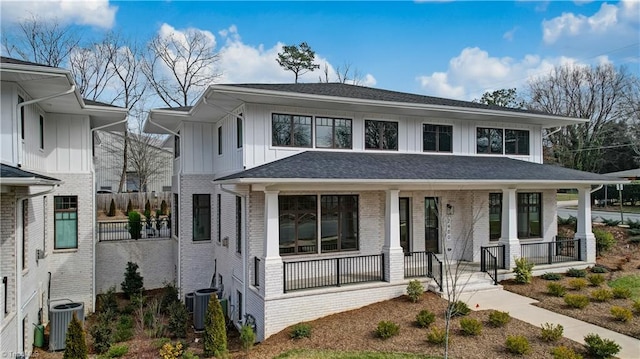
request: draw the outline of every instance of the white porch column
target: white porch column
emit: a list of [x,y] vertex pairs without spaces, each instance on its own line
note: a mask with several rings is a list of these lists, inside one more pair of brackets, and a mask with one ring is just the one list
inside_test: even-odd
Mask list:
[[577,231],[574,238],[582,240],[580,249],[582,253],[580,253],[582,260],[586,261],[590,263],[595,263],[596,259],[596,250],[595,237],[592,231],[591,202],[591,187],[585,187],[583,188],[578,188],[578,196]]
[[517,202],[516,189],[503,189],[502,204],[502,226],[500,243],[505,245],[505,265],[506,269],[511,269],[515,267],[515,259],[521,257],[521,251],[520,244],[517,233]]
[[399,190],[386,190],[385,226],[385,242],[383,247],[383,251],[385,258],[385,277],[388,282],[392,283],[404,280],[404,255],[403,250],[400,244],[400,230],[399,207]]
[[284,289],[283,286],[283,263],[279,253],[279,226],[278,191],[264,191],[265,195],[264,216],[265,214],[264,243],[264,291],[265,298],[282,294]]

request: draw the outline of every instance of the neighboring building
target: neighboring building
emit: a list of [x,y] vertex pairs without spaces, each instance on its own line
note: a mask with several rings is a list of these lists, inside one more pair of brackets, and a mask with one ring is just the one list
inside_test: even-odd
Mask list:
[[48,304],[60,300],[70,300],[84,303],[86,312],[92,311],[95,297],[94,268],[95,196],[93,166],[91,153],[92,131],[125,121],[128,110],[82,99],[74,84],[72,74],[67,70],[1,57],[0,62],[1,86],[0,156],[1,164],[0,182],[1,194],[0,209],[1,213],[0,274],[3,283],[0,296],[0,305],[3,309],[0,319],[0,352],[5,355],[23,353],[28,357],[33,343],[34,325],[48,322]]
[[[126,177],[122,192],[170,192],[173,160],[173,154],[171,149],[161,148],[165,141],[159,138],[139,138],[134,134],[130,134],[128,152],[137,151],[136,155],[129,155]],[[104,131],[97,131],[94,135],[94,157],[96,178],[97,184],[95,188],[99,191],[105,191],[118,192],[123,165],[124,137],[123,133]],[[144,175],[148,177],[145,184],[136,168],[140,168]],[[139,166],[134,165],[134,160],[139,162]]]
[[[479,262],[492,250],[500,267],[512,268],[517,257],[533,258],[532,247],[544,257],[572,260],[572,266],[595,264],[595,242],[591,227],[590,192],[593,185],[621,181],[609,177],[542,164],[543,129],[587,121],[542,113],[334,83],[268,84],[211,85],[193,107],[152,110],[145,125],[145,132],[174,135],[173,224],[178,284],[183,294],[215,284],[230,302],[230,318],[239,325],[248,313],[255,318],[259,342],[290,325],[402,295],[411,276],[438,277],[436,265],[445,253],[456,261]],[[578,229],[574,240],[551,245],[557,233],[556,189],[576,188],[579,194]]]
[[621,171],[606,173],[605,175],[613,177],[625,178],[629,180],[639,180],[640,178],[640,168],[636,169],[632,169],[623,171]]

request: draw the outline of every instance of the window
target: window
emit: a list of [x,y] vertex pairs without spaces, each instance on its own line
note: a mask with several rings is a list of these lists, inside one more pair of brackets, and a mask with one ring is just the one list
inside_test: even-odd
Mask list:
[[290,254],[313,253],[317,252],[317,197],[314,195],[303,195],[301,196],[279,196],[279,236],[280,254]]
[[242,253],[242,200],[240,196],[236,196],[236,252],[238,253]]
[[43,252],[46,252],[47,234],[48,217],[47,213],[48,205],[48,200],[47,196],[43,196],[43,241],[42,246]]
[[309,116],[278,114],[272,114],[272,142],[273,146],[309,147],[311,147],[312,140],[312,118]]
[[489,193],[489,216],[490,238],[491,241],[496,241],[501,237],[502,217],[502,193]]
[[477,128],[477,153],[494,154],[503,154],[503,129],[487,128]]
[[78,211],[78,196],[54,196],[54,208],[55,230],[54,249],[63,249],[78,248],[78,219],[77,215]]
[[28,205],[29,201],[26,199],[22,201],[22,268],[24,271],[27,267],[27,261],[28,257],[27,255],[28,233],[27,229],[28,223],[28,212],[29,214]]
[[242,309],[242,303],[243,299],[242,294],[240,291],[237,291],[237,299],[238,317],[238,321],[242,321],[242,314],[243,316]]
[[222,155],[223,154],[222,131],[222,126],[221,126],[217,128],[218,146],[218,155]]
[[179,158],[180,156],[180,133],[178,130],[177,135],[174,135],[174,158]]
[[444,152],[452,152],[452,126],[423,124],[423,151]]
[[325,195],[321,197],[321,248],[322,252],[354,250],[358,249],[358,195]]
[[365,149],[394,150],[398,150],[398,123],[396,122],[383,121],[365,120]]
[[237,138],[237,148],[242,148],[243,146],[243,115],[244,114],[240,113],[236,120],[237,134],[236,132]]
[[40,145],[40,149],[44,149],[44,118],[45,117],[41,116],[39,118],[39,133]]
[[221,194],[217,194],[217,200],[216,202],[217,206],[216,210],[217,238],[218,242],[221,242]]
[[529,155],[529,131],[525,130],[511,130],[507,129],[505,132],[505,154],[522,155]]
[[211,229],[210,226],[211,223],[210,194],[193,194],[193,240],[195,241],[210,240]]
[[165,192],[171,192],[172,190],[172,186],[162,186],[162,191]]
[[348,119],[334,118],[316,117],[316,148],[344,148],[348,149],[352,148],[352,120]]
[[[20,106],[20,121],[21,135],[21,139],[24,140],[25,138],[25,109],[23,105],[21,108]],[[18,103],[23,103],[24,101],[24,99],[20,96],[18,96]]]
[[518,216],[517,220],[518,234],[518,238],[539,238],[542,236],[541,227],[542,229],[541,222],[542,218],[541,213],[541,193],[518,193]]
[[178,202],[179,197],[178,194],[174,193],[173,198],[174,205],[173,217],[175,221],[174,230],[174,235],[179,238],[179,200]]

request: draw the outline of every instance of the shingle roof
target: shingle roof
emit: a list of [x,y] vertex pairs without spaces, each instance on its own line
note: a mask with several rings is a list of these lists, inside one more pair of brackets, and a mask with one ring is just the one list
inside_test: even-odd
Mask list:
[[42,67],[55,68],[55,67],[43,64],[32,62],[22,60],[8,57],[0,56],[0,63],[14,64],[21,65],[38,66]]
[[416,180],[425,182],[443,180],[484,181],[514,181],[541,182],[552,181],[604,183],[615,181],[611,177],[549,165],[540,164],[498,156],[464,156],[396,153],[349,152],[308,151],[221,178],[216,180],[251,179],[307,179],[330,180],[342,179],[375,180]]
[[58,179],[51,177],[46,176],[23,170],[22,169],[4,164],[0,164],[0,179],[4,180],[9,179],[29,179],[50,181],[57,182],[61,182]]
[[97,101],[86,99],[83,98],[84,103],[87,105],[99,106],[117,108],[123,108],[121,107],[110,104],[105,103]]

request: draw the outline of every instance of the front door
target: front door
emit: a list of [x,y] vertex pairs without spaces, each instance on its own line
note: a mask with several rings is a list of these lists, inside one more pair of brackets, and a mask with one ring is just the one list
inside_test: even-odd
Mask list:
[[439,236],[439,222],[438,205],[438,201],[436,197],[425,197],[425,249],[427,252],[440,253]]
[[410,246],[411,226],[410,203],[410,198],[406,197],[401,197],[403,198],[399,198],[399,207],[400,239],[400,244],[403,249],[403,253],[407,253],[411,251]]

